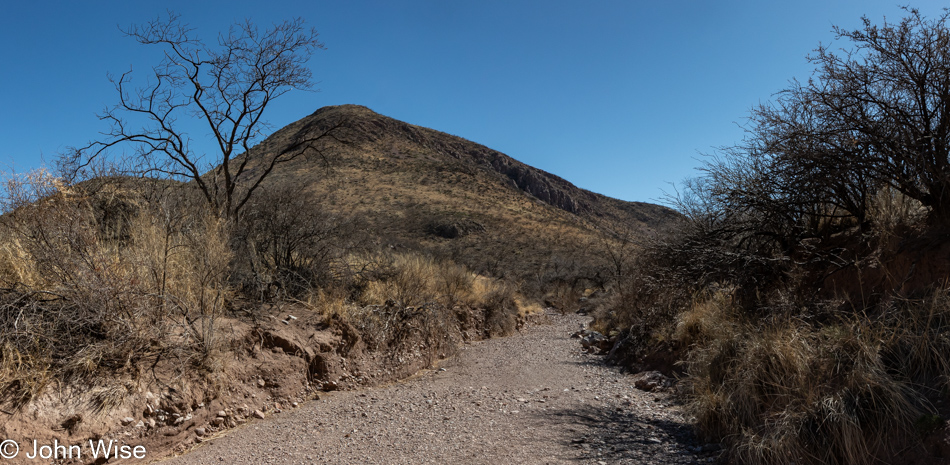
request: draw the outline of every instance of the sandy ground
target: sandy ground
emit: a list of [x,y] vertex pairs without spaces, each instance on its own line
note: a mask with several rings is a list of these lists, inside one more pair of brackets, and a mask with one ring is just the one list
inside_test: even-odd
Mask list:
[[204,443],[184,455],[160,462],[164,464],[308,464],[312,463],[379,464],[480,464],[513,463],[524,464],[705,463],[713,459],[710,452],[702,452],[678,406],[673,405],[669,394],[641,392],[633,386],[632,376],[604,364],[600,356],[584,354],[577,340],[569,337],[587,321],[583,316],[551,314],[545,323],[530,326],[516,336],[467,344],[459,355],[406,381],[386,386],[326,394],[295,409],[254,421]]

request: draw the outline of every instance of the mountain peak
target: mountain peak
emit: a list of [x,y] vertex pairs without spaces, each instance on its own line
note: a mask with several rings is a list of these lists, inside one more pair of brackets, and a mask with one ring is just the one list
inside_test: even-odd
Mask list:
[[326,117],[332,115],[363,116],[373,116],[378,114],[366,106],[354,104],[343,104],[341,105],[337,105],[325,106],[320,108],[310,115],[310,117]]
[[647,231],[664,229],[680,216],[671,209],[654,204],[622,201],[581,189],[561,177],[530,166],[494,149],[456,136],[390,118],[359,105],[327,106],[273,134],[255,149],[264,152],[285,150],[296,141],[311,139],[332,129],[335,136],[321,140],[318,157],[302,157],[276,171],[271,182],[297,188],[301,195],[313,196],[314,208],[330,208],[333,212],[367,219],[369,229],[379,234],[382,241],[449,255],[476,269],[488,269],[499,261],[518,260],[519,274],[549,258],[555,252],[569,254],[586,244],[597,243],[597,231]]

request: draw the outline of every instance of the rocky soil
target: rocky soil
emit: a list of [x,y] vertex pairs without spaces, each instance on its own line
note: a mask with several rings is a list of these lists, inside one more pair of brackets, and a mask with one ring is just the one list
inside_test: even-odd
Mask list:
[[319,400],[302,403],[298,408],[268,415],[263,419],[255,418],[223,435],[206,439],[186,454],[166,460],[163,464],[258,463],[300,464],[319,463],[415,464],[420,463],[514,463],[527,464],[590,463],[685,464],[713,462],[718,454],[717,446],[698,444],[684,415],[669,392],[647,392],[634,387],[638,377],[607,366],[599,355],[589,354],[571,335],[586,324],[585,316],[548,314],[542,323],[528,326],[519,335],[467,344],[457,356],[443,362],[439,368],[425,371],[408,380],[390,385],[321,394]]

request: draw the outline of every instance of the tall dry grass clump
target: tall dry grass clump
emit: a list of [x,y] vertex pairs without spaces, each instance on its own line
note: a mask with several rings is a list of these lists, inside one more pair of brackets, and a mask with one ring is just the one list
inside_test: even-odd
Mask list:
[[897,234],[900,228],[907,228],[921,223],[929,213],[929,209],[925,207],[917,200],[909,197],[889,186],[885,186],[873,195],[868,204],[868,217],[880,234],[887,236]]
[[686,381],[691,410],[702,433],[712,440],[723,440],[738,463],[763,464],[868,464],[894,457],[915,443],[936,412],[928,399],[946,397],[950,369],[950,300],[945,289],[926,300],[895,300],[887,310],[874,316],[846,313],[835,321],[818,325],[791,317],[770,322],[743,320],[739,309],[731,308],[728,296],[718,294],[697,302],[680,316],[675,339],[691,346],[686,363]]
[[520,298],[511,286],[499,280],[477,275],[460,265],[417,253],[405,252],[350,257],[347,268],[363,270],[353,277],[352,294],[333,293],[331,289],[320,289],[308,300],[311,305],[342,317],[359,330],[370,349],[394,358],[416,352],[426,356],[429,364],[452,353],[459,347],[465,332],[478,328],[484,337],[504,336],[516,330]]
[[439,304],[450,308],[456,306],[482,307],[504,295],[513,294],[514,290],[500,280],[477,275],[463,266],[447,260],[441,260],[418,253],[394,253],[372,256],[373,266],[367,266],[365,257],[361,260],[362,268],[371,271],[358,278],[363,280],[357,301],[367,305],[380,305],[390,302],[400,306],[418,306],[428,304]]
[[176,335],[193,344],[205,358],[209,356],[217,349],[218,337],[216,323],[224,314],[232,293],[228,281],[228,273],[233,251],[228,247],[229,233],[225,220],[199,207],[183,210],[174,205],[151,205],[152,210],[140,213],[131,220],[131,246],[124,250],[136,268],[132,274],[143,289],[151,296],[153,318],[172,324]]

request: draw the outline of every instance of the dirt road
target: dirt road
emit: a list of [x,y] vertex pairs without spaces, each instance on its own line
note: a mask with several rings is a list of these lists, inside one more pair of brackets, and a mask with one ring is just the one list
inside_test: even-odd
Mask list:
[[519,335],[466,345],[460,354],[435,369],[394,385],[327,394],[296,409],[253,422],[207,442],[187,454],[167,460],[162,464],[308,464],[315,463],[410,464],[431,463],[446,464],[669,463],[705,463],[711,457],[700,451],[678,408],[669,406],[668,395],[643,392],[633,387],[632,377],[602,363],[601,357],[585,354],[571,333],[581,328],[586,319],[575,315],[549,315],[548,323],[529,326]]

